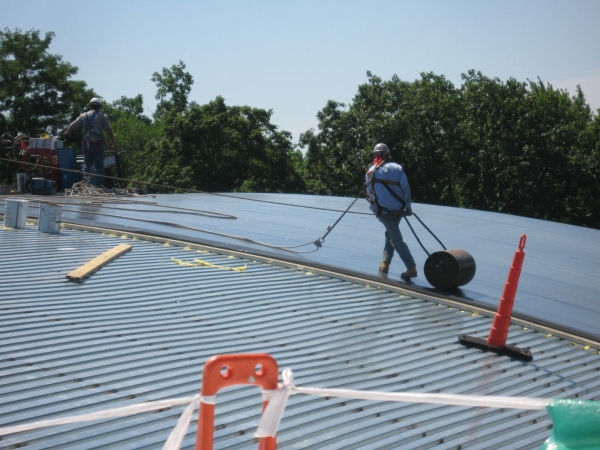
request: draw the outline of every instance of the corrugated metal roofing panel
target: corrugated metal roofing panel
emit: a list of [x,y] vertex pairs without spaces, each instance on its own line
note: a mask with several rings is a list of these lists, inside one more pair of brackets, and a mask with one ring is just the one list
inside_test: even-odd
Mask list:
[[[591,399],[600,399],[600,356],[598,351],[513,324],[509,341],[533,348],[534,362],[525,363],[459,346],[456,336],[463,333],[485,337],[491,322],[488,317],[394,291],[261,262],[152,242],[64,229],[60,235],[42,234],[30,227],[26,230],[0,230],[0,312],[2,347],[0,351],[0,422],[2,426],[138,403],[142,401],[194,395],[199,391],[202,364],[214,354],[257,352],[271,353],[282,367],[292,367],[298,385],[385,391],[410,391]],[[503,448],[535,448],[547,437],[552,423],[543,412],[387,403],[296,395],[291,398],[279,434],[280,448]],[[50,428],[4,437],[0,447],[40,449],[160,448],[179,415],[178,408],[119,419]],[[254,448],[252,436],[260,414],[260,393],[253,387],[225,389],[218,397],[215,448]],[[119,243],[132,243],[134,248],[80,283],[67,281],[65,274]],[[188,261],[198,258],[220,266],[236,267],[247,265],[245,272],[181,266],[170,258]],[[183,448],[193,448],[195,426],[191,426]]]

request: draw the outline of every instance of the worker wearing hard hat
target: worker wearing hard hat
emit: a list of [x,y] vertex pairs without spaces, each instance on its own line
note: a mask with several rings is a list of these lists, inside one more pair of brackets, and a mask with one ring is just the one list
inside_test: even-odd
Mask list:
[[91,178],[91,183],[95,185],[102,185],[104,172],[104,159],[105,151],[103,130],[106,130],[110,138],[112,147],[115,147],[115,140],[114,135],[107,117],[100,111],[101,103],[98,98],[92,98],[89,103],[90,110],[82,114],[70,124],[64,134],[69,135],[74,129],[83,128],[82,139],[82,147],[84,159],[84,163],[87,172],[91,172],[92,165],[95,165],[95,172],[100,176]]
[[383,260],[379,268],[380,273],[388,273],[395,249],[407,268],[401,275],[402,278],[408,280],[417,276],[416,264],[408,247],[403,240],[399,226],[402,217],[412,215],[410,185],[401,165],[390,161],[391,157],[390,150],[386,144],[380,143],[375,146],[373,151],[374,157],[373,165],[368,169],[366,177],[367,197],[371,209],[385,228],[385,243],[383,253]]

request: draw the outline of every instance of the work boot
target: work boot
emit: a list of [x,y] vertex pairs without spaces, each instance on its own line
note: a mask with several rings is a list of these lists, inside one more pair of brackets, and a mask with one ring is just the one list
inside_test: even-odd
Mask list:
[[389,271],[390,263],[385,261],[381,263],[379,267],[379,272],[384,273],[388,273]]
[[408,280],[412,278],[417,277],[417,273],[416,266],[409,269],[401,274],[401,278],[406,279]]

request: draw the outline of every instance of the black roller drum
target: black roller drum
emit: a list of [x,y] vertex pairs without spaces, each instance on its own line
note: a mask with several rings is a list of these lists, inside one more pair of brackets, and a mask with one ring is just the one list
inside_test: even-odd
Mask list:
[[427,281],[433,286],[440,289],[450,289],[465,285],[473,279],[476,271],[476,265],[472,256],[467,251],[456,249],[451,250],[439,251],[430,255],[425,262],[424,270]]

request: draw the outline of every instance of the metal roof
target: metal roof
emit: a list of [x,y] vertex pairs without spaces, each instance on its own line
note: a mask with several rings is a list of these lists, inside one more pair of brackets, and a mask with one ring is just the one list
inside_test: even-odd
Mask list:
[[[281,366],[293,368],[297,385],[384,391],[410,391],[563,398],[600,399],[600,350],[585,340],[565,340],[540,327],[517,321],[510,328],[509,341],[532,349],[534,360],[528,363],[460,346],[456,338],[463,333],[486,337],[492,320],[471,306],[429,296],[428,291],[408,292],[400,285],[353,273],[333,273],[301,256],[306,265],[247,254],[248,245],[240,252],[190,244],[187,250],[169,238],[132,239],[132,232],[105,234],[66,228],[57,235],[39,233],[33,225],[24,230],[0,230],[0,335],[3,343],[0,353],[0,427],[153,400],[193,395],[199,392],[202,364],[215,354],[261,352],[272,354]],[[374,402],[292,395],[278,435],[279,448],[335,449],[344,448],[536,448],[548,437],[551,421],[544,412]],[[50,428],[7,436],[0,440],[0,448],[60,449],[160,448],[181,412],[178,408],[130,417]],[[215,448],[255,448],[253,435],[259,419],[261,396],[255,387],[225,389],[217,398]],[[119,243],[132,243],[134,248],[80,283],[69,282],[64,275]],[[191,261],[196,257],[219,266],[248,267],[242,272],[182,266],[171,259]],[[295,240],[304,226],[304,236],[314,236],[313,225],[299,223],[296,214],[281,219]],[[228,233],[236,234],[244,228],[243,206],[237,208],[238,221],[228,221]],[[275,229],[253,227],[245,232],[276,242]],[[327,258],[342,257],[344,248],[335,248],[333,233]],[[182,448],[193,448],[196,427],[191,426]],[[272,224],[269,212],[253,212]],[[506,252],[510,263],[515,244]],[[169,197],[169,205],[177,204],[177,197]]]
[[[173,237],[253,254],[257,253],[302,264],[319,265],[330,269],[379,279],[378,271],[383,245],[383,228],[368,209],[366,200],[359,200],[328,236],[322,248],[314,253],[296,254],[225,236],[247,237],[274,246],[294,245],[314,241],[324,234],[351,202],[350,198],[279,194],[164,194],[136,199],[37,197],[65,203],[64,220],[73,223]],[[397,256],[392,264],[388,279],[411,288],[428,291],[433,295],[451,296],[468,303],[496,308],[521,234],[527,234],[526,255],[514,309],[515,313],[600,340],[600,277],[600,230],[592,229],[504,214],[415,203],[413,210],[447,247],[467,250],[474,258],[478,268],[475,278],[466,286],[451,292],[435,290],[425,279],[423,267],[427,257],[404,222],[400,228],[416,260],[420,275],[407,286],[398,275],[405,269]],[[412,217],[411,222],[429,253],[441,250],[437,241]],[[236,220],[225,219],[219,214],[236,216]],[[297,250],[313,250],[315,246],[311,244]],[[188,209],[205,211],[210,214],[202,215]],[[94,202],[96,206],[83,206],[84,202]],[[29,211],[34,217],[37,213],[34,206]]]

